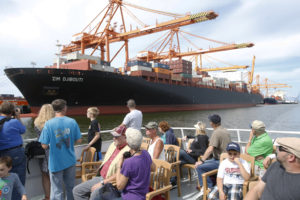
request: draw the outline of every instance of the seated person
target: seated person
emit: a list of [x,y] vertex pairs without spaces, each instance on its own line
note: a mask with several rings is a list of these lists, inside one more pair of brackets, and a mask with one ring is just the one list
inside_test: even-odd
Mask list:
[[246,146],[246,153],[254,157],[255,157],[255,174],[258,176],[262,177],[265,171],[263,164],[263,160],[269,155],[272,154],[273,150],[273,145],[272,140],[265,130],[265,124],[261,121],[256,120],[252,122],[251,126],[252,130],[251,130],[248,142]]
[[250,177],[250,167],[248,163],[244,160],[240,158],[240,146],[236,143],[232,142],[228,144],[226,149],[228,154],[228,158],[222,161],[218,169],[217,180],[217,186],[215,186],[211,192],[208,197],[209,200],[218,200],[216,199],[224,200],[228,199],[229,200],[239,200],[243,199],[242,193],[243,185],[244,180],[248,180]]
[[164,135],[161,136],[161,140],[162,139],[164,144],[177,145],[178,145],[178,142],[173,130],[168,123],[169,122],[163,121],[159,123],[159,129],[158,127],[159,131]]
[[180,149],[180,154],[179,158],[181,162],[181,164],[195,164],[195,163],[200,155],[203,155],[207,148],[209,143],[209,138],[206,134],[205,130],[206,126],[204,122],[199,121],[198,123],[193,126],[196,128],[196,134],[195,138],[190,145],[190,146],[186,151],[182,149]]
[[149,154],[146,150],[139,150],[143,139],[142,135],[140,131],[129,127],[126,131],[126,139],[127,143],[130,148],[129,152],[125,152],[130,155],[124,154],[119,161],[116,179],[118,191],[122,191],[121,196],[123,200],[143,200],[146,198],[146,194],[149,190],[150,178],[150,174],[151,170],[152,160]]
[[146,130],[146,134],[151,140],[148,148],[148,152],[150,155],[152,159],[156,159],[165,160],[165,158],[164,145],[162,140],[157,134],[157,130],[158,126],[156,122],[150,122],[146,125],[145,126]]
[[9,173],[9,172],[12,168],[12,159],[8,156],[2,156],[4,157],[0,157],[0,198],[1,200],[12,199],[12,193],[15,192],[21,195],[22,195],[22,200],[27,200],[25,189],[18,176],[16,173]]
[[113,143],[109,147],[105,155],[103,162],[99,168],[98,171],[101,176],[97,176],[94,178],[78,185],[73,189],[73,195],[75,200],[84,200],[93,199],[98,199],[99,195],[99,190],[103,184],[114,182],[116,180],[116,176],[118,165],[118,163],[124,152],[129,151],[129,148],[127,144],[125,135],[126,126],[122,125],[112,130],[111,134],[113,135]]

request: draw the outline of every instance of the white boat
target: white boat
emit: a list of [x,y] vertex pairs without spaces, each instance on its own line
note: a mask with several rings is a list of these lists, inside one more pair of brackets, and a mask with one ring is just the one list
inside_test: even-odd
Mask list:
[[[26,190],[28,197],[28,199],[33,200],[41,200],[44,198],[42,186],[41,174],[37,159],[31,159],[29,165],[30,171],[31,173],[26,175]],[[199,196],[199,192],[196,188],[197,182],[197,174],[195,171],[193,174],[193,178],[190,182],[183,170],[183,177],[181,177],[181,189],[182,193],[181,197],[177,197],[177,188],[173,189],[170,193],[171,197],[170,199],[175,200],[191,200],[195,199]],[[230,133],[233,141],[238,143],[242,146],[243,152],[245,146],[247,143],[250,131],[250,129],[227,129]],[[281,131],[265,130],[270,135],[273,140],[279,137],[300,137],[300,131]],[[196,128],[182,127],[172,127],[176,134],[180,134],[183,138],[188,132],[194,132]],[[102,141],[102,151],[105,152],[112,141],[111,140],[107,141]],[[79,145],[75,147],[75,152],[78,159],[81,153],[82,148],[86,145]],[[109,134],[110,130],[102,131],[101,130],[101,134]],[[212,131],[212,128],[207,128],[208,135],[210,135]],[[37,139],[28,139],[23,141],[25,143]],[[77,179],[75,184],[79,184],[81,180]],[[87,135],[87,133],[82,133],[83,136]],[[185,149],[186,145],[184,142],[183,146]]]

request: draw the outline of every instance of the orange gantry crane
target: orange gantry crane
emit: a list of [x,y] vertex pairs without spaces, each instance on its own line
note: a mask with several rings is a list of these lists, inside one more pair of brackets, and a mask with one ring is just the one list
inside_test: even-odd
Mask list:
[[[72,52],[79,51],[84,54],[86,49],[92,49],[91,55],[93,55],[96,50],[100,50],[101,60],[105,60],[111,62],[121,50],[125,47],[125,54],[126,64],[129,60],[128,43],[129,39],[155,33],[162,31],[178,28],[179,27],[214,19],[218,16],[215,12],[211,11],[206,12],[202,12],[195,14],[180,15],[172,13],[154,10],[131,4],[123,2],[122,0],[110,0],[107,6],[96,16],[92,22],[88,25],[79,33],[74,35],[72,41],[69,45],[63,46],[62,55]],[[137,19],[134,14],[127,9],[127,6],[129,6],[147,11],[170,16],[175,18],[172,20],[150,26],[145,24],[140,20]],[[140,24],[141,24],[142,28],[138,28],[133,31],[131,25],[129,30],[127,30],[125,22],[124,12],[126,12]],[[110,55],[110,44],[116,42],[124,42],[124,43],[113,57],[111,60]],[[112,20],[116,14],[118,10],[121,18],[122,24],[119,33],[114,25],[112,28]],[[89,31],[87,30],[91,25],[103,12],[105,14],[100,21]]]
[[259,75],[257,75],[257,84],[253,85],[254,88],[260,89],[264,89],[265,91],[265,97],[268,97],[269,95],[269,89],[287,88],[291,88],[292,87],[286,84],[278,83],[268,83],[268,78],[265,78],[264,83],[265,84],[259,84]]

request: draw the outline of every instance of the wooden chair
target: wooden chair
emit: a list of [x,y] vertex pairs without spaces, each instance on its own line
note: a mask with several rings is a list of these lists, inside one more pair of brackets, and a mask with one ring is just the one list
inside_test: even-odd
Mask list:
[[[210,191],[208,188],[207,183],[207,177],[209,176],[216,175],[218,171],[218,169],[216,169],[209,172],[202,174],[203,186],[203,200],[206,200]],[[241,158],[250,163],[250,179],[248,180],[256,179],[251,177],[255,176],[254,174],[254,157],[251,156],[246,154],[240,154],[240,158]],[[221,163],[224,159],[228,158],[228,154],[226,153],[222,153],[220,157],[220,161]],[[248,188],[249,183],[246,183],[250,181],[245,181],[243,187],[243,192],[244,198],[246,193],[244,188]]]
[[163,195],[166,200],[170,200],[170,191],[172,187],[170,184],[171,168],[171,164],[165,161],[156,159],[153,159],[153,163],[155,164],[155,172],[151,173],[150,183],[150,187],[155,191],[149,192],[146,195],[146,200],[150,200],[154,197],[158,195]]
[[171,177],[176,176],[177,178],[177,182],[178,196],[181,196],[181,188],[180,167],[180,163],[179,157],[180,147],[175,145],[164,145],[165,156],[165,160],[170,163],[172,168],[171,173]]
[[245,197],[250,185],[253,186],[253,182],[259,181],[257,180],[260,179],[256,176],[255,175],[254,171],[255,167],[255,158],[247,154],[241,154],[240,157],[241,158],[248,162],[249,164],[250,162],[250,179],[248,181],[244,181],[243,186],[243,197]]
[[102,163],[102,161],[98,161],[96,162],[84,162],[82,165],[82,173],[81,178],[83,183],[84,182],[91,179],[97,175],[98,171],[99,168]]
[[81,156],[79,160],[77,160],[79,163],[80,164],[76,164],[76,173],[75,178],[81,178],[82,176],[82,164],[85,162],[91,162],[94,160],[96,149],[94,147],[90,147],[86,150],[83,150],[81,154]]
[[[191,182],[191,169],[196,170],[195,164],[185,164],[181,166],[182,170],[183,168],[187,168],[188,170],[188,177]],[[187,148],[189,148],[194,139],[189,139],[188,143]],[[198,186],[200,189],[200,186],[198,178],[197,177],[198,182]],[[200,155],[198,158],[198,161],[200,161],[201,157]]]
[[143,137],[143,141],[142,142],[149,144],[150,144],[151,139],[146,137]]
[[177,138],[178,145],[181,149],[182,145],[182,138]]
[[144,142],[142,142],[141,145],[140,149],[142,150],[146,150],[147,151],[149,147],[149,144]]

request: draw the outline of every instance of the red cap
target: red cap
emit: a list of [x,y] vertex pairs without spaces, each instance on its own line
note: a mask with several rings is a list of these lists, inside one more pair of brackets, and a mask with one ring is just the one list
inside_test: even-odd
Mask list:
[[124,125],[120,125],[122,126],[119,126],[113,129],[114,130],[110,133],[115,137],[118,137],[122,135],[125,135],[126,130],[126,126]]

